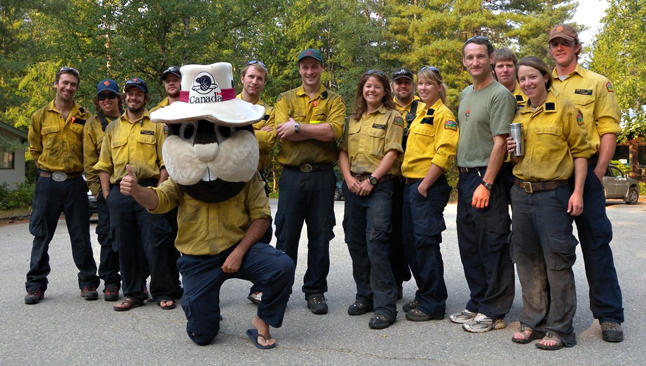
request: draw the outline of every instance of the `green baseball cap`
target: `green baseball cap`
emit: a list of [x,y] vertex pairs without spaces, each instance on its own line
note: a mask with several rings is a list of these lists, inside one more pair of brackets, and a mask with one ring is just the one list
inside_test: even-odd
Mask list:
[[303,59],[308,57],[313,58],[322,63],[323,63],[323,59],[322,55],[318,50],[310,48],[304,50],[299,54],[298,58],[298,62],[299,62]]

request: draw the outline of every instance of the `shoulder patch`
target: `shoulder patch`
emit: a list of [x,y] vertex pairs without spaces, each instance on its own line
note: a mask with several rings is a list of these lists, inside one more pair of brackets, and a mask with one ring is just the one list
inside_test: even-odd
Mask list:
[[545,107],[546,111],[554,111],[555,109],[555,104],[551,102],[549,102],[545,104]]
[[575,92],[575,94],[584,95],[592,95],[593,93],[593,91],[592,90],[584,89],[576,89]]
[[609,80],[606,84],[606,88],[609,93],[613,93],[614,91],[611,83],[610,82]]
[[279,95],[276,100],[279,101],[282,99],[282,94],[279,94]]
[[577,123],[579,126],[583,126],[584,124],[583,117],[581,112],[578,112],[577,117],[576,115]]
[[394,120],[394,125],[403,127],[404,125],[403,118],[400,116],[396,116]]
[[169,126],[166,124],[165,123],[163,129],[165,136],[168,136],[169,130]]
[[457,131],[457,127],[458,127],[456,122],[452,120],[447,120],[444,125],[444,129],[448,130]]

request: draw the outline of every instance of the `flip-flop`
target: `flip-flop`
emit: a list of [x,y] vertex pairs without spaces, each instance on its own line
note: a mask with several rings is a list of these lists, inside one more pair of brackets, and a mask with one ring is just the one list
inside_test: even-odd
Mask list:
[[[176,308],[176,304],[174,300],[170,299],[160,299],[158,303],[159,306],[164,310],[169,310],[174,309]],[[162,302],[165,302],[166,305],[163,305]]]
[[535,344],[536,347],[540,349],[547,350],[558,350],[564,347],[564,345],[562,341],[553,335],[549,333],[544,337],[543,336],[542,340],[551,340],[556,342],[556,344],[552,346],[544,345],[540,343],[541,342]]
[[[522,328],[516,333],[520,333],[524,335],[524,338],[516,338],[515,335],[512,337],[512,341],[519,344],[526,344],[531,342],[539,338],[535,331],[534,331],[530,328],[526,328],[522,329]],[[528,331],[532,333],[528,337],[527,334]]]
[[257,338],[260,337],[264,338],[266,341],[266,339],[263,335],[259,334],[257,330],[255,329],[248,329],[246,332],[247,335],[252,341],[255,346],[260,349],[270,349],[276,347],[276,343],[269,345],[264,346],[258,343],[258,342]]
[[[114,306],[113,309],[116,311],[128,311],[134,308],[144,306],[144,302],[142,301],[138,301],[134,300],[131,298],[126,297],[121,303]],[[127,304],[127,306],[119,306],[126,304]]]

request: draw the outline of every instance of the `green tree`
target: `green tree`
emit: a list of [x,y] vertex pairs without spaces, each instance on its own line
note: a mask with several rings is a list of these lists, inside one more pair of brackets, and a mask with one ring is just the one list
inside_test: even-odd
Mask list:
[[605,16],[602,20],[603,27],[594,44],[593,56],[590,68],[595,71],[606,76],[612,81],[619,105],[622,111],[622,124],[623,130],[620,140],[624,141],[646,136],[646,41],[643,30],[646,26],[646,0],[611,0]]

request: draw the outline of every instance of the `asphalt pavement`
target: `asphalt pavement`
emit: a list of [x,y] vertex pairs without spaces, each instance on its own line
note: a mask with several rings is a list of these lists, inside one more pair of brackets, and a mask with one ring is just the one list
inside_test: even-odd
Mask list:
[[[600,327],[589,310],[588,289],[580,249],[575,269],[578,308],[574,322],[578,343],[575,347],[552,352],[538,350],[533,344],[521,345],[511,342],[521,307],[520,286],[516,281],[516,299],[507,319],[507,328],[482,334],[469,334],[448,320],[415,323],[406,320],[400,306],[412,299],[415,289],[414,280],[404,284],[404,300],[398,301],[398,322],[384,330],[370,330],[368,324],[371,314],[353,317],[347,315],[347,308],[355,299],[355,288],[351,271],[351,262],[342,232],[343,201],[335,203],[337,223],[334,237],[330,245],[331,265],[327,296],[330,312],[326,315],[314,315],[308,310],[301,289],[306,260],[306,233],[302,236],[295,284],[282,327],[271,331],[279,346],[272,350],[257,350],[245,335],[256,309],[246,298],[250,284],[241,280],[232,280],[225,283],[221,292],[222,323],[220,333],[209,346],[197,346],[186,336],[184,312],[180,309],[163,310],[153,303],[121,314],[112,310],[113,302],[105,302],[101,293],[98,301],[86,301],[80,297],[65,221],[60,221],[49,251],[52,270],[45,299],[35,306],[23,303],[25,275],[28,269],[32,238],[25,223],[0,227],[0,324],[2,331],[0,346],[0,365],[106,365],[110,364],[179,365],[441,365],[642,365],[646,363],[646,334],[641,322],[646,319],[646,284],[645,202],[632,206],[617,202],[606,207],[614,229],[612,248],[624,299],[625,317],[623,342],[614,344],[602,341]],[[469,295],[459,256],[455,221],[456,205],[448,205],[445,212],[447,229],[443,234],[442,252],[445,264],[445,278],[448,290],[447,313],[458,312],[464,308]],[[94,256],[98,263],[99,249],[94,232],[96,223],[91,223]],[[272,212],[276,211],[276,200],[271,200]]]

